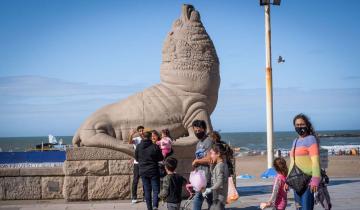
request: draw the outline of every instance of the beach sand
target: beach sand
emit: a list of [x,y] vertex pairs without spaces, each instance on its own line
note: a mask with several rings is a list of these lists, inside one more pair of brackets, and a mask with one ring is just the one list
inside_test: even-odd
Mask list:
[[[329,156],[329,160],[328,167],[326,170],[329,177],[347,178],[350,177],[360,177],[360,156]],[[259,179],[260,175],[265,171],[267,167],[266,168],[267,163],[265,155],[261,155],[257,156],[252,156],[236,157],[236,174],[237,176],[245,174],[256,176],[256,179]],[[285,158],[288,164],[289,162],[289,158]]]

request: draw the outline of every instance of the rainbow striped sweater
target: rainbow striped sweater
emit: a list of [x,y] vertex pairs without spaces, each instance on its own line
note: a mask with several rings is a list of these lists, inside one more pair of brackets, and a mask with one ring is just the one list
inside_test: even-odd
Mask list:
[[320,171],[319,150],[319,146],[316,139],[313,135],[309,135],[304,138],[298,138],[297,143],[295,138],[292,148],[290,154],[290,161],[291,159],[289,170],[289,174],[294,164],[294,159],[293,157],[294,151],[295,141],[296,143],[295,156],[295,161],[297,166],[306,174],[312,176],[310,184],[312,186],[318,186],[320,181]]

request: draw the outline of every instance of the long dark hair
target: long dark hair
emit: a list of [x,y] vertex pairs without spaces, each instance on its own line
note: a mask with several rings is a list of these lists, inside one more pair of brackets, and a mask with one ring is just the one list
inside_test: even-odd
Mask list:
[[213,141],[214,146],[215,145],[218,144],[222,144],[223,149],[224,149],[223,153],[225,154],[227,159],[232,159],[233,155],[233,151],[231,147],[225,142],[221,140],[221,136],[219,132],[215,131],[214,131],[210,133],[209,134],[209,135]]
[[275,158],[273,162],[273,166],[277,172],[285,176],[287,176],[288,172],[288,168],[286,164],[286,160],[284,158],[280,157],[276,158]]
[[223,144],[219,143],[216,143],[212,145],[212,150],[216,153],[221,155],[219,156],[224,156],[226,159],[226,150]]
[[312,124],[309,117],[302,113],[301,113],[297,115],[296,115],[293,120],[293,124],[295,127],[295,123],[297,119],[301,119],[304,120],[305,123],[307,128],[308,128],[309,133],[307,134],[312,135],[317,139],[317,140],[319,144],[319,139],[313,125]]
[[221,135],[218,133],[220,132],[214,131],[209,134],[209,135],[212,139],[214,142],[215,143],[220,143],[221,141]]

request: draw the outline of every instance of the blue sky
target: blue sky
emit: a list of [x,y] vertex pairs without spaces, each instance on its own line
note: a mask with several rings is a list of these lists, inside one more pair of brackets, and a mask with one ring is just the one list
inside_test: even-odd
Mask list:
[[[140,1],[51,0],[1,0],[0,8],[0,136],[42,136],[51,133],[55,135],[72,135],[86,117],[103,105],[118,101],[153,84],[158,83],[162,44],[174,20],[179,17],[182,3],[192,3],[200,13],[203,22],[215,45],[220,60],[221,84],[218,104],[211,118],[215,128],[224,131],[265,131],[266,126],[265,111],[265,75],[264,12],[257,0],[209,1]],[[274,129],[280,131],[292,130],[291,120],[294,115],[300,112],[308,113],[318,130],[345,129],[360,129],[360,75],[358,62],[359,58],[360,40],[359,14],[360,1],[353,0],[343,1],[297,1],[283,0],[281,7],[272,7],[272,35],[274,102]],[[285,64],[276,64],[276,58],[281,54],[286,60]]]

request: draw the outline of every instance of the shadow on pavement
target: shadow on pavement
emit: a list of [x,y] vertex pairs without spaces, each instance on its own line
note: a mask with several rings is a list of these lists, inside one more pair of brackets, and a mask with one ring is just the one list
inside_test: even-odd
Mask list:
[[272,192],[272,185],[259,185],[257,186],[251,186],[241,187],[237,187],[237,190],[240,196],[249,196],[263,194],[267,194]]
[[[258,186],[254,186],[238,187],[236,188],[240,196],[251,196],[255,195],[268,194],[272,192],[272,185],[256,185]],[[330,179],[329,187],[330,186],[334,186],[344,184],[355,183],[360,182],[360,180],[359,179],[355,180],[332,180]]]
[[250,207],[236,208],[237,207],[233,208],[225,208],[228,210],[259,210],[260,209],[259,206],[248,206]]
[[360,180],[333,180],[330,178],[329,186],[331,186],[345,184],[360,182]]

